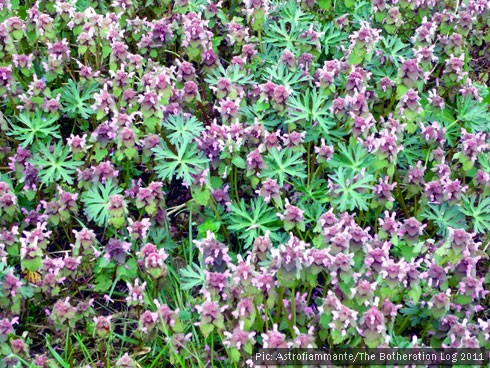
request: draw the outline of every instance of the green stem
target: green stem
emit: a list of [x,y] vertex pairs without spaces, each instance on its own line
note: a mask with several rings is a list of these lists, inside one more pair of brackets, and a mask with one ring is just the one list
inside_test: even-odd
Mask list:
[[428,322],[424,329],[420,338],[420,341],[423,342],[423,340],[429,330],[431,326],[433,321],[433,317],[431,317]]
[[278,302],[278,306],[277,311],[275,316],[274,321],[276,324],[279,324],[281,318],[281,314],[283,305],[283,301],[284,289],[282,286],[279,291]]
[[311,142],[309,142],[307,146],[307,171],[308,175],[307,184],[309,185],[311,181],[311,172],[312,170],[310,158],[311,154],[310,149],[311,151]]
[[209,202],[214,213],[219,222],[220,222],[222,231],[229,246],[232,247],[232,244],[230,239],[229,234],[224,224],[223,223],[221,216],[220,216],[213,199],[211,196]]
[[455,125],[455,124],[459,122],[459,119],[454,120],[447,128],[446,126],[446,131],[449,131],[451,127]]
[[404,213],[407,218],[410,217],[404,200],[400,187],[400,179],[399,177],[397,168],[395,168],[395,180],[397,184],[396,189],[398,199],[397,197],[397,199],[401,206]]
[[235,196],[236,202],[239,202],[238,185],[237,178],[238,180],[238,175],[236,166],[233,166],[233,183]]
[[211,336],[211,344],[210,348],[211,362],[211,367],[213,368],[214,366],[214,331],[213,331],[210,336]]
[[403,333],[407,326],[410,320],[410,315],[407,315],[400,326],[396,332],[396,335],[401,335],[399,334]]
[[[292,324],[294,327],[296,324],[296,313],[295,296],[295,289],[293,286],[292,290],[291,305],[291,310],[292,318],[291,316]],[[293,336],[294,338],[294,333]]]
[[[265,319],[264,317],[266,331],[268,331],[269,327],[269,319],[267,303],[266,301],[264,304],[263,302],[264,308],[264,309]],[[258,312],[257,306],[256,308],[257,312]]]
[[261,53],[263,53],[262,38],[261,32],[261,28],[259,28],[258,31],[259,47]]

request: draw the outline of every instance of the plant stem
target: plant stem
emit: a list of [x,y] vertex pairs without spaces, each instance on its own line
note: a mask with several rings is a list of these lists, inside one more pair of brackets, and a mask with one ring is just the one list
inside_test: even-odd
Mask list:
[[307,184],[309,185],[312,179],[311,174],[312,169],[311,164],[310,155],[311,157],[311,142],[309,142],[307,146],[307,171],[308,175]]
[[400,326],[396,332],[396,335],[400,335],[406,328],[409,322],[411,316],[407,315]]
[[397,194],[397,199],[399,202],[406,217],[407,217],[408,219],[409,215],[400,187],[400,179],[399,177],[397,168],[395,168],[395,180],[397,184],[396,188]]
[[282,286],[279,291],[278,302],[278,306],[274,321],[277,325],[280,321],[281,316],[281,312],[283,305],[283,301],[282,301],[284,293],[284,289]]
[[420,341],[423,342],[423,340],[431,326],[433,321],[433,317],[431,317],[425,327],[420,338]]
[[296,324],[296,313],[295,296],[295,289],[293,286],[292,290],[291,303],[291,310],[292,318],[291,316],[292,321],[292,325],[295,326]]
[[221,225],[221,229],[229,246],[232,247],[232,244],[230,239],[229,234],[224,224],[223,223],[221,216],[220,216],[213,199],[214,198],[210,197],[209,203],[216,217],[220,223]]
[[214,367],[214,330],[211,334],[211,345],[210,349],[211,361],[211,367]]
[[233,166],[233,172],[234,180],[233,178],[234,184],[233,182],[235,195],[236,202],[237,202],[239,201],[238,186],[237,180],[238,178],[237,170],[236,166]]

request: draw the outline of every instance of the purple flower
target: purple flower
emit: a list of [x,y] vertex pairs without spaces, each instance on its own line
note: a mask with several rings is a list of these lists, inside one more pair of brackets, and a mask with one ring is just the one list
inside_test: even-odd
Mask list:
[[284,223],[285,228],[287,231],[292,229],[297,225],[300,229],[304,229],[304,211],[297,207],[290,204],[288,199],[286,199],[285,208],[285,212],[276,214]]
[[440,318],[446,314],[449,310],[450,306],[450,300],[451,290],[449,289],[445,292],[441,292],[433,296],[428,303],[428,305],[432,313],[435,318]]
[[359,321],[359,327],[358,329],[360,333],[364,338],[364,341],[369,348],[373,348],[377,347],[381,345],[386,341],[388,337],[386,334],[385,318],[383,314],[376,306],[372,306],[371,308],[362,315]]
[[419,236],[423,234],[423,230],[428,226],[425,224],[423,224],[418,221],[413,217],[410,218],[405,220],[400,230],[400,235],[404,236],[407,240],[413,241],[418,240]]
[[294,237],[291,232],[289,241],[285,244],[281,244],[278,248],[271,249],[271,253],[274,260],[274,267],[282,271],[286,277],[286,275],[293,278],[299,279],[301,271],[312,263],[305,251],[309,246],[309,244],[302,241],[296,237]]
[[276,180],[274,179],[267,178],[262,184],[262,186],[260,190],[256,190],[256,193],[260,195],[264,200],[267,203],[269,203],[271,199],[275,199],[273,200],[278,201],[280,200],[280,188]]
[[104,249],[105,253],[104,257],[109,260],[113,260],[117,263],[122,264],[126,261],[126,255],[128,254],[131,247],[131,243],[125,242],[115,238],[111,238],[108,242]]
[[110,333],[111,327],[111,323],[112,315],[108,315],[110,316],[98,316],[93,318],[93,320],[95,324],[95,328],[97,333],[99,337],[105,337]]
[[228,348],[233,347],[241,351],[244,347],[246,348],[247,346],[251,348],[255,343],[254,337],[257,333],[244,330],[244,321],[242,320],[239,324],[231,333],[227,331],[223,332],[225,339],[222,344]]
[[286,336],[278,331],[278,325],[274,323],[273,329],[261,334],[263,341],[263,348],[275,349],[280,348],[291,348],[294,343],[286,341]]
[[210,266],[219,272],[227,268],[227,264],[231,259],[228,254],[228,247],[224,244],[216,240],[215,234],[208,230],[206,238],[199,240],[194,240],[194,244],[198,247],[202,254],[205,263],[209,268]]
[[6,318],[0,320],[0,341],[4,341],[7,339],[8,335],[14,332],[14,328],[13,327],[14,325],[19,323],[19,317],[14,317],[10,320]]
[[143,304],[146,285],[146,282],[143,282],[140,286],[139,279],[135,279],[134,284],[127,283],[128,291],[128,297],[126,297],[126,300],[129,306],[138,306]]
[[391,179],[387,176],[385,176],[384,180],[380,178],[377,180],[379,180],[379,184],[375,185],[373,191],[376,195],[381,201],[394,201],[394,198],[391,192],[396,187],[397,183],[395,182],[394,182],[390,184],[387,182]]

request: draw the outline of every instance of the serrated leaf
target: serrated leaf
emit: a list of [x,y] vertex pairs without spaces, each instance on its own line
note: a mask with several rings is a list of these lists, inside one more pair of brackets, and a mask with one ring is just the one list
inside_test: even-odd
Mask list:
[[192,175],[198,174],[205,170],[208,165],[208,159],[206,159],[198,149],[195,143],[184,140],[181,144],[177,146],[177,153],[175,153],[162,141],[160,146],[152,149],[155,154],[155,158],[158,164],[156,165],[154,169],[160,179],[165,180],[172,180],[172,178],[181,179],[188,185],[192,185],[193,181]]
[[89,220],[93,221],[99,226],[103,227],[108,224],[109,217],[108,208],[110,197],[121,193],[123,190],[110,180],[109,180],[104,183],[106,184],[97,183],[92,186],[89,191],[84,193],[81,198],[85,208],[85,212]]
[[332,188],[333,195],[332,202],[336,205],[338,210],[343,211],[349,210],[353,211],[357,209],[364,210],[368,210],[368,201],[374,196],[371,192],[374,180],[374,176],[368,173],[358,174],[350,169],[340,167],[331,178],[334,190]]
[[181,284],[180,286],[182,290],[190,290],[196,287],[200,287],[204,285],[205,281],[205,276],[203,270],[196,264],[193,263],[184,268],[180,270],[181,278]]
[[73,184],[73,176],[76,172],[76,169],[81,166],[84,162],[70,158],[69,146],[63,146],[62,142],[60,141],[53,146],[45,145],[40,146],[36,155],[28,161],[40,170],[38,174],[42,182],[47,185],[61,180],[66,183]]
[[171,144],[175,145],[182,144],[186,141],[190,141],[195,138],[199,136],[204,129],[203,125],[196,117],[192,116],[189,118],[187,118],[182,115],[170,115],[162,124],[163,126],[168,132],[167,136]]
[[232,162],[235,166],[241,169],[245,169],[246,167],[246,163],[244,159],[239,156],[235,156],[234,158],[233,156]]
[[51,138],[62,138],[59,134],[59,126],[54,123],[58,120],[57,114],[48,118],[42,116],[41,110],[37,109],[35,113],[20,113],[17,119],[21,124],[15,124],[11,123],[11,131],[6,134],[12,136],[21,141],[20,145],[24,148],[31,145],[36,142],[48,143]]
[[273,148],[265,158],[266,167],[261,171],[260,176],[278,180],[279,185],[282,186],[288,177],[297,178],[305,178],[306,176],[304,162],[302,158],[302,153],[295,153],[290,150],[286,149],[279,151],[277,149]]
[[272,233],[277,229],[276,222],[278,218],[273,208],[269,207],[261,197],[252,199],[248,207],[243,199],[239,202],[230,204],[229,221],[231,225],[227,228],[234,233],[238,233],[240,239],[243,239],[247,248],[252,244],[253,240],[259,236],[264,235],[267,230],[270,230],[272,239],[276,235]]

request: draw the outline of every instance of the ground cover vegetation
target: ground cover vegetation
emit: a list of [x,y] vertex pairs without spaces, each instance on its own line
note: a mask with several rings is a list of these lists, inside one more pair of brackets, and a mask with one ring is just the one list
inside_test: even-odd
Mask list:
[[263,347],[490,347],[489,297],[490,191],[489,0],[301,0],[214,0],[0,1],[0,367],[246,367],[253,349]]

